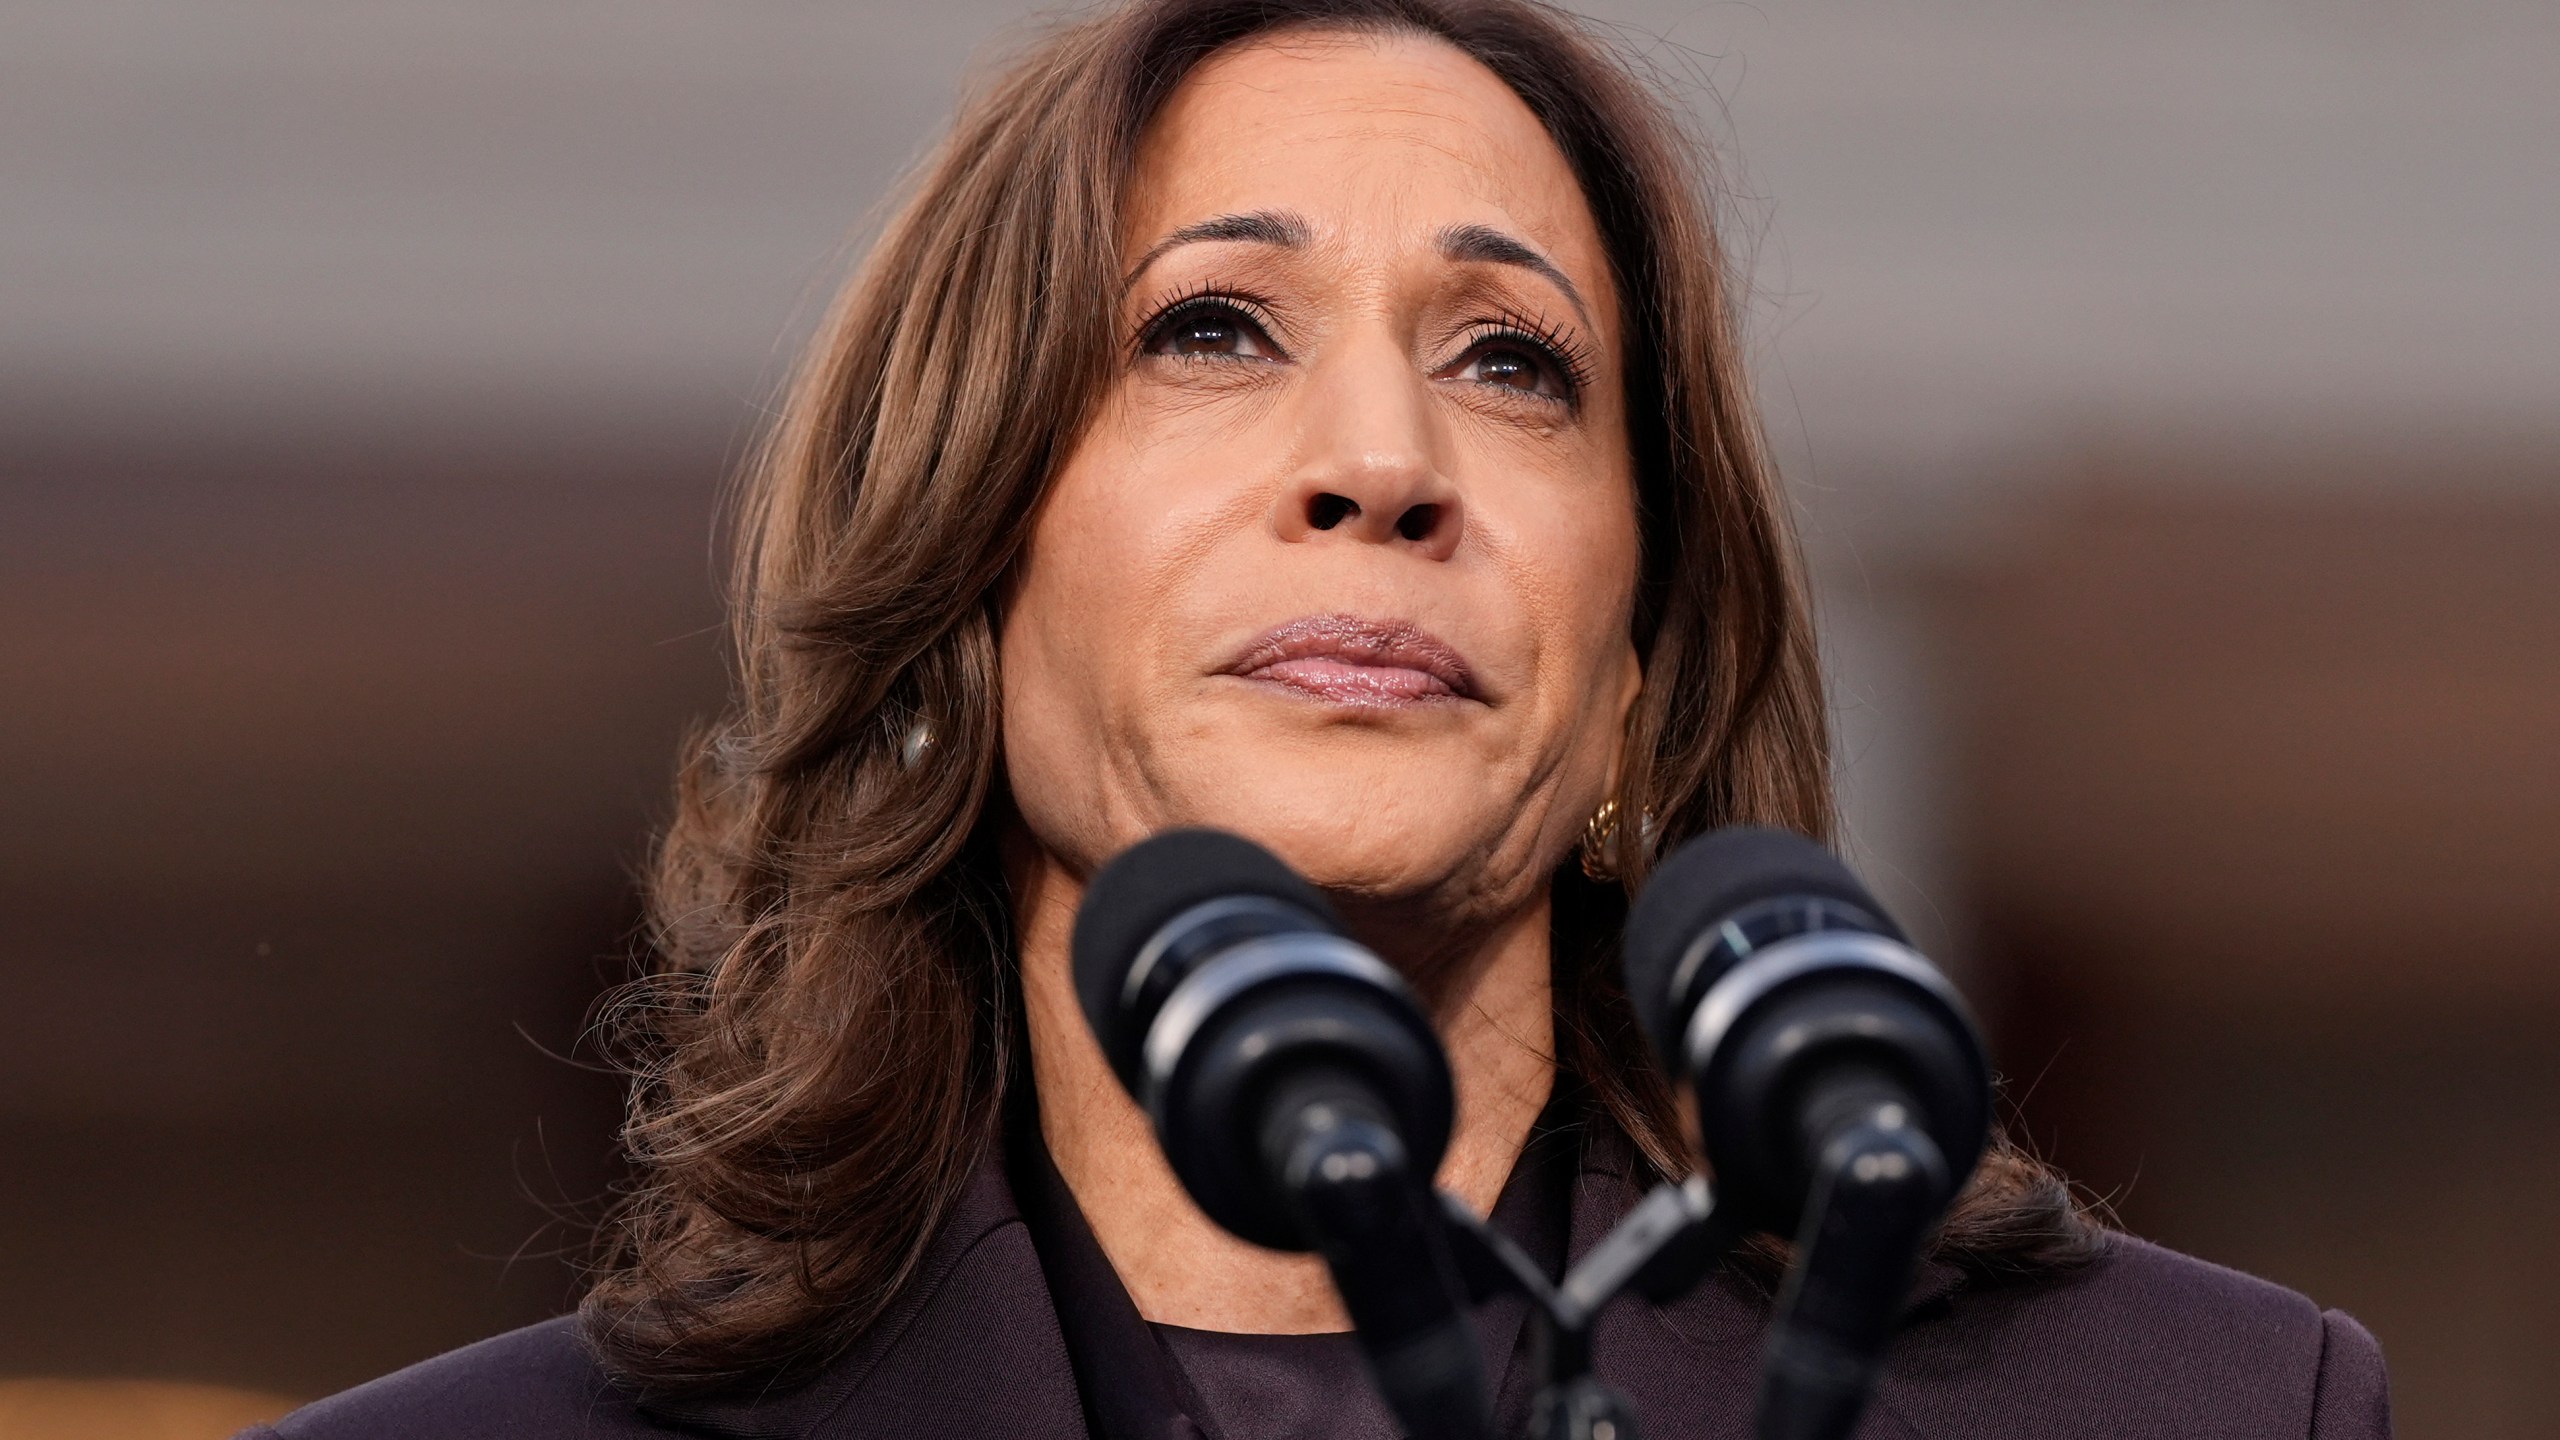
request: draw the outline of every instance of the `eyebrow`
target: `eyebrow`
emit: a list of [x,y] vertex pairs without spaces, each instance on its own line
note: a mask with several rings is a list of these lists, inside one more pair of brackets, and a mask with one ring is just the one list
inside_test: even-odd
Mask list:
[[1439,233],[1439,245],[1444,256],[1452,261],[1493,263],[1522,267],[1545,279],[1561,291],[1587,325],[1592,323],[1589,310],[1577,286],[1561,269],[1534,247],[1504,232],[1482,223],[1452,225]]
[[1264,210],[1223,215],[1185,225],[1159,240],[1129,272],[1123,283],[1124,292],[1157,260],[1173,249],[1190,244],[1215,241],[1260,243],[1285,248],[1303,248],[1309,243],[1310,229],[1300,217],[1284,212]]
[[[1310,242],[1310,229],[1303,219],[1286,211],[1261,210],[1221,215],[1182,226],[1155,243],[1123,279],[1124,293],[1163,255],[1185,245],[1207,242],[1248,242],[1290,249],[1304,248]],[[1520,239],[1481,222],[1446,226],[1437,237],[1439,249],[1450,261],[1502,264],[1523,268],[1547,280],[1564,294],[1586,325],[1593,323],[1586,302],[1571,278],[1547,256]]]

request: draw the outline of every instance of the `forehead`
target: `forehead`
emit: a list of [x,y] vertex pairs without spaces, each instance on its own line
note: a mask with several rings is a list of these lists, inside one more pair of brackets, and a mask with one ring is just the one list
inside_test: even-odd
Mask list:
[[1136,158],[1122,244],[1136,252],[1167,230],[1216,214],[1283,209],[1305,217],[1321,241],[1405,243],[1453,224],[1483,222],[1520,235],[1553,255],[1586,286],[1606,284],[1598,231],[1570,166],[1538,120],[1514,92],[1482,64],[1436,36],[1320,31],[1289,33],[1246,42],[1210,58],[1186,77],[1146,129]]

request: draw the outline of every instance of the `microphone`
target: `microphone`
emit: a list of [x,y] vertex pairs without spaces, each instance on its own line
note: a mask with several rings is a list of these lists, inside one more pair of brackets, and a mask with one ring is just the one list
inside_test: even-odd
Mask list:
[[1782,1291],[1764,1362],[1757,1434],[1764,1440],[1843,1440],[1855,1426],[1870,1393],[1924,1242],[1979,1161],[1989,1126],[1990,1072],[1978,1034],[1953,986],[1918,953],[1846,866],[1816,843],[1785,831],[1736,826],[1687,843],[1657,869],[1630,914],[1623,953],[1629,995],[1651,1045],[1669,1070],[1692,1086],[1718,1210],[1742,1229],[1794,1234],[1797,1256]]
[[1491,1430],[1488,1387],[1431,1180],[1447,1147],[1455,1107],[1452,1073],[1430,1022],[1396,972],[1346,936],[1325,897],[1274,855],[1230,833],[1189,828],[1162,833],[1127,850],[1097,872],[1078,911],[1070,945],[1079,1000],[1109,1063],[1148,1116],[1175,1175],[1209,1218],[1246,1241],[1279,1251],[1320,1251],[1353,1322],[1379,1392],[1408,1434],[1420,1440],[1478,1440]]

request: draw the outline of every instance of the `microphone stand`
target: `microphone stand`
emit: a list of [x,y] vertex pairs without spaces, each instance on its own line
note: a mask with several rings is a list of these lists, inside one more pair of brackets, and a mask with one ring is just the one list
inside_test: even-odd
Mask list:
[[1533,1347],[1542,1380],[1528,1429],[1532,1440],[1639,1440],[1630,1402],[1591,1373],[1591,1330],[1601,1310],[1620,1293],[1631,1289],[1657,1304],[1678,1297],[1725,1257],[1740,1236],[1716,1218],[1713,1196],[1703,1176],[1679,1184],[1659,1184],[1611,1233],[1558,1283],[1552,1283],[1513,1241],[1491,1228],[1452,1196],[1439,1194],[1453,1255],[1472,1304],[1505,1292],[1522,1294],[1532,1302]]
[[[1262,1141],[1268,1164],[1332,1274],[1382,1398],[1413,1440],[1491,1440],[1491,1415],[1482,1362],[1459,1302],[1460,1280],[1444,1226],[1434,1226],[1424,1183],[1415,1178],[1405,1148],[1365,1085],[1319,1067],[1282,1081]],[[1409,1280],[1418,1264],[1421,1283],[1390,1283],[1389,1276]]]
[[1855,1428],[1877,1381],[1893,1324],[1929,1230],[1943,1213],[1950,1187],[1942,1153],[1922,1130],[1900,1123],[1897,1107],[1885,1112],[1887,1124],[1870,1119],[1846,1127],[1824,1147],[1796,1245],[1799,1254],[1780,1297],[1766,1352],[1756,1417],[1759,1440],[1844,1440]]

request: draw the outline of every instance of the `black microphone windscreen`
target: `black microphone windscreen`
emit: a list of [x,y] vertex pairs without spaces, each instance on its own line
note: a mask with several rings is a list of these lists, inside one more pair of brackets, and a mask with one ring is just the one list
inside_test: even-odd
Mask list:
[[1241,895],[1263,896],[1295,905],[1332,924],[1333,911],[1320,892],[1267,849],[1230,833],[1204,827],[1164,831],[1122,852],[1097,872],[1082,899],[1072,933],[1071,955],[1078,996],[1089,1022],[1110,1050],[1123,985],[1141,950],[1158,930],[1186,910],[1213,899]]
[[1624,932],[1623,963],[1629,998],[1645,1031],[1666,1065],[1678,1069],[1681,1034],[1689,1018],[1674,1007],[1696,999],[1671,994],[1676,967],[1693,942],[1709,927],[1758,902],[1790,896],[1826,898],[1852,905],[1877,922],[1880,932],[1898,941],[1904,938],[1873,897],[1841,861],[1816,841],[1786,830],[1739,826],[1714,830],[1681,846],[1653,872],[1631,912]]

